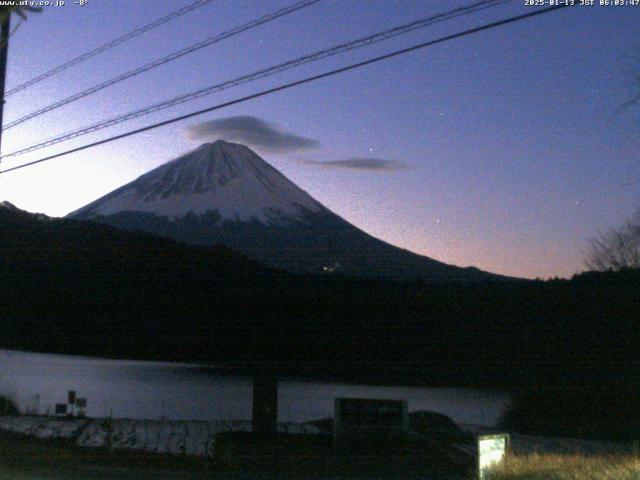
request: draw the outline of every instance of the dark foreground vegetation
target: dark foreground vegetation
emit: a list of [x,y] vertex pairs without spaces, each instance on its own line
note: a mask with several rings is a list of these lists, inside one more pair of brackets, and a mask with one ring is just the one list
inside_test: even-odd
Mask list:
[[[540,416],[558,415],[572,426],[618,424],[632,429],[640,424],[640,410],[631,403],[640,385],[640,271],[587,273],[565,280],[429,285],[416,281],[403,283],[329,276],[317,277],[297,276],[269,269],[223,247],[210,249],[194,247],[143,234],[125,232],[86,222],[50,219],[0,207],[0,348],[92,355],[119,358],[156,359],[224,364],[248,370],[266,369],[287,374],[413,384],[507,388],[522,392],[508,420],[513,425],[541,428]],[[562,401],[541,403],[535,399],[548,399],[562,387]],[[599,397],[584,400],[586,391]],[[601,409],[612,404],[627,406]]]
[[569,381],[563,384],[539,385],[518,388],[514,390],[511,404],[500,420],[500,426],[505,429],[532,434],[539,434],[557,437],[588,438],[604,438],[616,441],[638,441],[640,422],[640,401],[637,384],[622,382],[612,377],[609,382],[579,382]]
[[188,480],[207,478],[229,478],[231,472],[212,469],[208,461],[192,458],[164,455],[141,454],[136,452],[118,452],[114,454],[105,449],[94,449],[80,448],[65,440],[41,440],[17,434],[10,434],[2,432],[0,436],[0,479],[15,480],[85,480],[89,478],[96,480],[110,479],[131,480],[148,479],[167,480],[171,479]]
[[634,456],[605,456],[586,457],[579,455],[569,455],[535,454],[509,457],[505,463],[492,471],[487,477],[488,480],[636,480],[640,474],[640,459]]
[[[66,480],[107,479],[130,480],[146,479],[163,480],[230,479],[275,480],[284,478],[297,479],[330,479],[347,478],[367,480],[372,478],[399,479],[461,480],[475,478],[467,474],[468,468],[452,467],[439,456],[437,465],[431,465],[425,455],[405,457],[401,455],[345,455],[333,453],[329,444],[322,439],[305,438],[271,441],[267,445],[250,447],[250,453],[239,447],[230,452],[204,458],[181,455],[155,454],[133,451],[78,447],[68,440],[41,440],[22,435],[0,432],[0,479],[15,480]],[[421,462],[414,464],[412,460]]]

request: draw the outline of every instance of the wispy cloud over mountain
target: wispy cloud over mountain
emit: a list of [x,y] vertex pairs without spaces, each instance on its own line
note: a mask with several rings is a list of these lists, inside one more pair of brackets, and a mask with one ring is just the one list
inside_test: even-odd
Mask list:
[[307,164],[329,169],[365,170],[370,171],[391,171],[404,170],[409,168],[406,164],[393,160],[370,157],[353,157],[345,159],[327,161],[307,160],[300,160],[301,163]]
[[275,125],[253,116],[236,116],[207,121],[187,127],[187,137],[196,140],[207,140],[211,141],[219,139],[243,144],[253,148],[259,149],[273,153],[287,153],[315,148],[319,146],[319,142],[313,139],[287,132]]
[[[318,148],[321,144],[317,140],[286,131],[277,125],[254,116],[235,116],[207,121],[186,127],[186,134],[188,138],[201,141],[214,141],[219,139],[243,144],[253,148],[271,153],[282,154],[291,154]],[[299,163],[326,169],[383,172],[391,172],[409,168],[406,164],[394,160],[372,157],[350,157],[348,158],[324,161],[307,159],[298,159]]]

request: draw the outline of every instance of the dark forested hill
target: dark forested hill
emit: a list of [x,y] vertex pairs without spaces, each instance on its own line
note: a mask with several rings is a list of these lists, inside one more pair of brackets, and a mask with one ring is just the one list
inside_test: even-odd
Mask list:
[[56,219],[30,214],[5,205],[0,210],[0,348],[8,348],[117,357],[213,362],[250,368],[264,365],[284,372],[330,376],[343,376],[440,385],[509,385],[577,379],[626,382],[637,378],[640,338],[640,272],[586,273],[571,280],[432,285],[419,282],[393,282],[333,276],[299,276],[270,269],[223,247],[195,247],[145,234],[124,232],[91,222]]

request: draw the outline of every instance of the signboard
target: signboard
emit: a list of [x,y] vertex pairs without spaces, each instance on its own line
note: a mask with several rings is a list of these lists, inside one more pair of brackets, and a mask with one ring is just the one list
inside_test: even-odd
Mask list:
[[58,416],[63,416],[67,414],[67,404],[64,404],[59,403],[55,404],[55,414]]
[[336,400],[339,408],[339,422],[346,425],[365,427],[397,427],[402,428],[404,424],[404,417],[406,413],[406,402],[391,400],[375,400],[363,399],[344,398]]
[[509,434],[494,434],[492,435],[483,435],[477,437],[478,458],[478,478],[481,480],[487,477],[485,474],[487,469],[502,462],[506,455],[509,444]]
[[76,397],[76,392],[73,390],[69,390],[68,393],[68,404],[72,405],[75,403]]
[[75,403],[75,404],[77,408],[77,416],[81,418],[84,418],[86,414],[86,409],[87,403],[86,398],[78,397],[77,396]]
[[408,432],[409,423],[408,419],[407,402],[403,400],[392,400],[345,398],[335,398],[334,432],[334,446],[376,445],[389,444],[397,445],[405,440]]

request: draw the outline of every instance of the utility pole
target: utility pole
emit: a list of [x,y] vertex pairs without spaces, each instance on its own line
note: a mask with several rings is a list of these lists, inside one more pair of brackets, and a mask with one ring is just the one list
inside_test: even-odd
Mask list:
[[3,114],[5,99],[5,86],[9,40],[10,32],[11,13],[9,10],[3,20],[0,29],[0,154],[1,152],[2,129],[3,121]]

